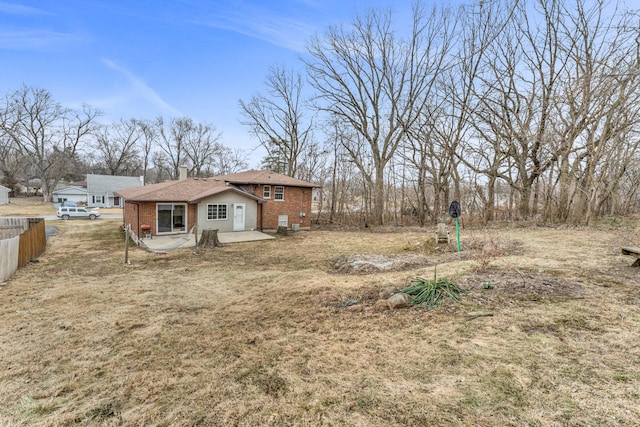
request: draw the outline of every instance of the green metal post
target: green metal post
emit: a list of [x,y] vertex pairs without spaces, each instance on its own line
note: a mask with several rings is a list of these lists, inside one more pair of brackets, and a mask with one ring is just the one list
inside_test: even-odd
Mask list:
[[455,219],[456,226],[457,244],[457,248],[459,254],[461,252],[460,237],[459,224],[457,216]]

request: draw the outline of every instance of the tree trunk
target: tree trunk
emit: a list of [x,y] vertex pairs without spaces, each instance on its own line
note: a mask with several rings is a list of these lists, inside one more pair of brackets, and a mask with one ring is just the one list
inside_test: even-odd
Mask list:
[[484,212],[484,219],[485,223],[488,223],[494,219],[495,207],[495,186],[497,178],[495,174],[491,174],[488,181],[487,186],[487,198],[485,203]]
[[384,193],[385,195],[384,186],[384,168],[384,166],[376,167],[376,175],[374,183],[374,188],[372,188],[373,194],[373,221],[374,225],[384,225],[384,220],[385,200]]
[[223,244],[219,241],[218,236],[218,229],[205,229],[202,233],[201,239],[198,247],[204,248],[208,248],[223,247]]

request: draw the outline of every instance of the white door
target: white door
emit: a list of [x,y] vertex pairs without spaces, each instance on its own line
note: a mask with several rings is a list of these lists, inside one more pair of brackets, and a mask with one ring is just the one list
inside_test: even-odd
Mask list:
[[233,227],[233,231],[245,231],[245,203],[236,203],[234,206]]

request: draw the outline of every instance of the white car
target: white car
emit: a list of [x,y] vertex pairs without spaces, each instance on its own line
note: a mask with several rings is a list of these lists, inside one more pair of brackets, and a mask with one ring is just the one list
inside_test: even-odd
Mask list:
[[56,215],[60,218],[64,220],[79,218],[90,219],[92,220],[98,218],[101,214],[96,210],[88,210],[82,207],[76,207],[62,206],[58,208]]

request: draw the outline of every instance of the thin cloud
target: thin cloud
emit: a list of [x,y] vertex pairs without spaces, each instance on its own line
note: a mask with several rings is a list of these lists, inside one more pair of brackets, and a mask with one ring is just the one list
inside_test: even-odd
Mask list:
[[273,13],[266,9],[251,6],[247,6],[240,11],[217,11],[207,18],[197,21],[196,23],[219,29],[231,31],[267,42],[274,45],[301,52],[305,50],[305,42],[318,29],[302,20]]
[[[215,28],[236,33],[295,51],[301,52],[305,51],[306,41],[318,31],[317,13],[324,5],[316,0],[295,0],[296,5],[284,8],[272,5],[271,7],[257,5],[253,2],[240,0],[221,0],[214,2],[207,0],[179,0],[180,8],[171,15],[165,15],[162,11],[154,10],[147,12],[144,18],[165,20],[173,22],[180,21],[185,23]],[[134,15],[138,13],[130,9],[127,13]]]
[[[0,29],[0,49],[19,51],[25,50],[46,51],[58,50],[76,46],[87,42],[87,38],[81,34],[69,32],[54,31],[35,27],[14,25],[13,27],[6,26]],[[10,19],[17,21],[24,18],[28,19],[33,17],[50,16],[54,16],[54,14],[47,10],[15,3],[0,1],[0,16],[5,15],[10,15]]]
[[157,107],[170,113],[175,116],[184,116],[181,112],[164,101],[161,96],[150,87],[141,79],[134,75],[133,73],[126,69],[117,65],[116,63],[109,59],[103,57],[102,61],[104,65],[122,75],[131,83],[135,90],[141,97]]
[[20,4],[6,2],[0,1],[0,13],[15,15],[26,15],[24,16],[33,15],[49,15],[50,13],[42,9],[37,8]]
[[64,33],[44,30],[22,29],[4,29],[0,31],[0,49],[9,50],[47,50],[53,48],[57,48],[72,45],[76,45],[85,42],[84,38],[76,34]]

